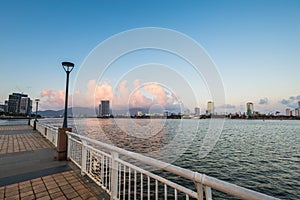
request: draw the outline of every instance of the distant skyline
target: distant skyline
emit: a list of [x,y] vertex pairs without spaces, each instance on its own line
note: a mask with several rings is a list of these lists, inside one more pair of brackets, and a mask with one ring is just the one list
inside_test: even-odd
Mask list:
[[[204,48],[216,65],[224,84],[226,99],[225,105],[215,105],[217,109],[226,106],[229,112],[245,112],[246,102],[254,102],[254,110],[264,113],[271,111],[279,111],[284,114],[287,107],[295,109],[300,98],[300,88],[299,84],[300,72],[300,1],[271,0],[267,1],[176,1],[149,1],[145,2],[135,1],[64,1],[54,0],[36,1],[0,1],[0,62],[1,70],[0,77],[1,83],[0,102],[4,102],[12,92],[23,92],[27,94],[33,99],[41,98],[40,109],[63,109],[65,82],[65,74],[61,66],[61,61],[70,61],[75,63],[75,67],[71,74],[70,85],[72,97],[101,99],[113,98],[116,92],[127,96],[132,93],[136,100],[141,104],[161,103],[165,106],[179,103],[183,100],[184,106],[192,110],[196,107],[200,107],[202,112],[206,107],[208,101],[212,100],[202,81],[196,78],[183,62],[163,52],[143,51],[123,58],[114,63],[110,69],[104,75],[101,80],[91,80],[86,86],[86,94],[73,93],[73,89],[80,67],[88,55],[97,45],[113,35],[133,28],[152,27],[160,27],[178,31],[192,38]],[[200,99],[197,105],[187,97],[168,91],[160,85],[154,83],[148,84],[138,79],[126,79],[119,83],[118,77],[123,76],[131,67],[147,63],[154,63],[159,61],[172,66],[196,88]],[[97,92],[88,90],[95,85],[99,86]],[[184,94],[185,87],[177,93]],[[126,103],[120,98],[117,103]],[[122,87],[114,88],[117,83]]]

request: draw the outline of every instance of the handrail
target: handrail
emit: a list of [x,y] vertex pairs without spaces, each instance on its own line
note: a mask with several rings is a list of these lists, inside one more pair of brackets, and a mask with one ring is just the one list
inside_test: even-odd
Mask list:
[[[267,199],[265,200],[273,199],[277,199],[277,198],[245,188],[214,178],[213,177],[186,169],[152,158],[134,152],[128,151],[118,147],[92,139],[82,135],[67,131],[67,136],[68,134],[69,139],[74,139],[70,136],[76,137],[85,143],[86,147],[96,150],[93,146],[87,145],[86,142],[89,142],[93,144],[97,145],[111,152],[114,152],[134,159],[150,166],[170,172],[179,176],[195,182],[197,189],[201,185],[209,187],[227,194],[237,197],[241,199]],[[56,132],[58,128],[50,125],[41,123],[39,122],[36,127],[40,126],[49,129]],[[121,163],[124,162],[118,158],[115,160]],[[132,167],[131,164],[126,164]],[[147,174],[143,169],[142,171]],[[75,162],[79,167],[78,163]],[[50,139],[46,137],[48,140]]]
[[[56,147],[57,147],[57,143],[58,137],[57,138],[58,132],[58,128],[50,125],[49,124],[45,124],[38,121],[36,123],[36,130],[38,130],[42,136],[46,138],[48,140]],[[33,126],[34,126],[34,121],[32,118],[30,121],[30,125]]]
[[161,161],[133,152],[128,151],[115,146],[98,141],[75,133],[69,132],[65,132],[70,136],[74,136],[86,141],[93,143],[102,147],[106,149],[129,157],[139,161],[143,163],[172,173],[187,179],[194,181],[195,183],[199,183],[217,190],[225,193],[242,199],[246,199],[261,200],[263,199],[268,200],[273,199],[277,199],[277,198],[245,188],[223,181],[203,174],[186,169]]

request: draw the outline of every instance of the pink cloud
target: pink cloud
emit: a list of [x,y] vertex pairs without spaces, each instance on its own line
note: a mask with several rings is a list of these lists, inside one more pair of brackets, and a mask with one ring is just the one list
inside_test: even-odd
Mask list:
[[[177,98],[175,94],[171,92],[167,92],[162,86],[156,83],[150,83],[142,85],[139,80],[135,80],[132,84],[134,90],[129,90],[129,85],[127,80],[122,81],[114,90],[112,86],[108,83],[98,83],[94,80],[90,80],[86,86],[86,91],[79,91],[77,90],[73,92],[73,105],[69,102],[69,106],[92,107],[97,107],[101,100],[110,100],[112,105],[113,109],[116,109],[132,107],[149,107],[155,104],[158,104],[164,107],[171,106],[177,102],[178,102]],[[64,90],[56,91],[50,90],[49,89],[41,91],[42,107],[40,108],[47,109],[62,109],[64,106],[65,93]],[[70,102],[72,98],[70,96]]]
[[139,88],[130,96],[129,100],[128,98],[129,107],[147,107],[151,106],[152,102],[152,100],[144,96],[141,92],[141,88]]
[[[43,109],[61,109],[64,107],[65,97],[65,92],[64,90],[56,91],[50,89],[46,89],[41,92],[41,99],[40,108]],[[69,99],[70,101],[70,98]]]
[[156,97],[155,100],[156,104],[158,104],[162,106],[167,106],[169,99],[164,89],[161,85],[154,83],[150,83],[152,84],[148,84],[143,87],[149,92]]
[[98,83],[94,80],[90,80],[87,85],[87,89],[86,98],[87,106],[92,107],[97,106],[101,100],[106,99],[104,100],[109,100],[111,101],[113,96],[112,87],[112,86],[107,83],[97,84]]

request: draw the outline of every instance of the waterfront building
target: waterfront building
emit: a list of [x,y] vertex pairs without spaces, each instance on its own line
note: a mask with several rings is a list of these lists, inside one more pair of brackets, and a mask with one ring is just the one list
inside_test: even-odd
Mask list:
[[299,108],[296,108],[295,111],[295,116],[300,116],[299,112]]
[[200,108],[199,107],[195,107],[195,116],[200,116]]
[[252,102],[247,102],[246,105],[246,112],[248,117],[253,115],[254,113],[254,107]]
[[20,110],[19,112],[26,115],[30,115],[32,110],[32,99],[31,101],[29,97],[21,97],[20,102]]
[[7,101],[6,99],[4,104],[0,104],[0,111],[4,112],[8,112],[8,99]]
[[291,110],[292,109],[288,108],[286,110],[286,116],[291,116]]
[[7,112],[7,105],[3,104],[0,104],[0,111],[3,112]]
[[8,112],[11,113],[20,113],[20,109],[21,99],[23,97],[28,97],[28,95],[27,94],[15,93],[11,93],[13,94],[9,95],[8,104]]
[[11,113],[15,113],[19,112],[19,103],[20,97],[15,95],[9,95],[8,106],[8,112]]
[[109,100],[101,100],[101,103],[99,105],[99,115],[97,116],[102,117],[110,117],[110,111]]
[[207,103],[207,114],[212,114],[213,116],[214,112],[214,102],[210,101]]

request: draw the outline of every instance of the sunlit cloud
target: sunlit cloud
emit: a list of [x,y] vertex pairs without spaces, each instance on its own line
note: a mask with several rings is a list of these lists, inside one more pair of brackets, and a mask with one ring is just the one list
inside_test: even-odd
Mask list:
[[[157,83],[149,83],[141,84],[140,80],[136,80],[129,84],[127,80],[120,82],[113,90],[113,86],[108,83],[98,83],[94,80],[91,80],[87,83],[85,91],[81,91],[77,90],[73,91],[73,95],[69,97],[69,106],[78,107],[91,107],[89,108],[97,107],[101,100],[107,100],[111,101],[112,109],[119,109],[141,107],[149,108],[153,105],[159,105],[166,108],[179,104],[180,101],[176,95],[162,86]],[[41,92],[42,108],[45,109],[62,109],[64,105],[65,93],[63,90],[57,91],[47,89]],[[71,104],[71,100],[73,97],[73,104]]]
[[[56,90],[46,89],[41,92],[41,97],[40,108],[43,109],[62,109],[64,105],[65,99],[65,92],[64,90],[54,91]],[[72,100],[69,98],[70,101],[69,102]]]

